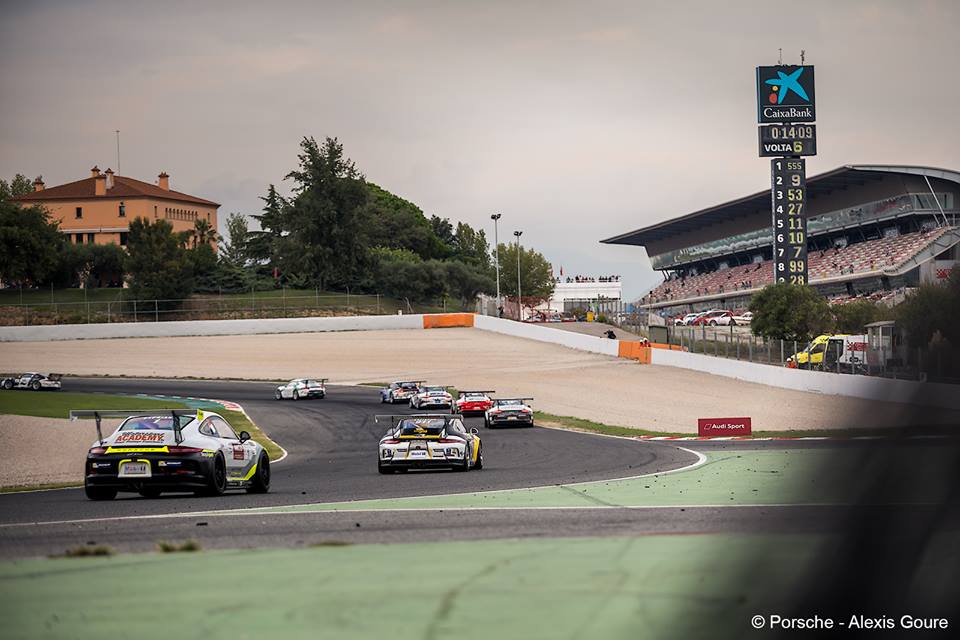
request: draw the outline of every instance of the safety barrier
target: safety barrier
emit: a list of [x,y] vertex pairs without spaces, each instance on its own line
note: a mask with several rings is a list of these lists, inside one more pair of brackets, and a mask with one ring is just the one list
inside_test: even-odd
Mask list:
[[423,315],[423,329],[440,328],[465,327],[474,327],[474,314],[470,313],[450,313],[446,314],[427,314]]

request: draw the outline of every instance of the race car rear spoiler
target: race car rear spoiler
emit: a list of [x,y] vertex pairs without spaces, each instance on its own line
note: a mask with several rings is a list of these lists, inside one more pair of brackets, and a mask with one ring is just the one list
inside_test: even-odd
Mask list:
[[101,428],[101,418],[124,418],[156,415],[160,413],[169,413],[173,419],[175,443],[179,444],[183,441],[181,430],[183,425],[179,422],[181,418],[188,417],[192,419],[197,416],[197,411],[179,408],[175,409],[159,408],[161,409],[131,410],[70,410],[68,419],[73,420],[84,418],[95,418],[98,440],[102,446],[104,440]]
[[460,390],[457,394],[461,397],[468,395],[487,395],[492,394],[497,392],[494,390]]
[[526,402],[535,400],[531,397],[527,397],[523,398],[495,398],[493,402],[498,403],[508,401],[513,401]]
[[458,414],[449,414],[445,413],[443,414],[393,414],[375,415],[375,423],[380,423],[382,419],[385,421],[389,419],[392,425],[394,420],[405,419],[443,419],[445,425],[453,420],[463,420]]

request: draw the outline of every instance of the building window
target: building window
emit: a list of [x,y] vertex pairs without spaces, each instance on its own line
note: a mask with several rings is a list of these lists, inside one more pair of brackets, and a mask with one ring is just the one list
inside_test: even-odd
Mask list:
[[82,211],[82,207],[76,207],[75,210],[75,219],[82,219],[83,216]]
[[90,244],[94,244],[95,242],[95,233],[88,233],[87,236],[87,243]]
[[158,216],[158,208],[155,204],[154,209],[154,214],[155,220]]
[[125,208],[125,204],[122,200],[119,205],[119,217],[125,217],[126,215]]
[[76,244],[83,244],[83,235],[82,233],[79,233],[75,235]]
[[121,246],[127,246],[127,242],[128,234],[127,232],[120,232],[119,237],[119,242]]

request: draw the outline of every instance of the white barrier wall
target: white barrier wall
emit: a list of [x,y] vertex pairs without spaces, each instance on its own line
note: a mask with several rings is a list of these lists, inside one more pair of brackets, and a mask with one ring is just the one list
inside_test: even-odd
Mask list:
[[474,327],[487,331],[543,342],[551,343],[579,350],[617,357],[619,341],[534,325],[521,323],[512,320],[480,315],[474,317]]
[[266,334],[404,329],[423,329],[423,316],[418,314],[408,315],[292,318],[282,319],[254,319],[175,321],[155,323],[123,323],[0,327],[0,342],[29,341],[44,341],[141,337],[169,337]]
[[786,368],[673,350],[652,349],[652,364],[689,369],[782,388],[832,395],[838,395],[873,400],[919,404],[951,409],[960,409],[960,389],[952,385],[881,378]]

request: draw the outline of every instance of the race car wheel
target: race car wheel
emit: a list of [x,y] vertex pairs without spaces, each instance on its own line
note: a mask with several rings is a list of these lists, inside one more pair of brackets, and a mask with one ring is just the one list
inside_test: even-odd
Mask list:
[[737,324],[735,320],[731,319],[729,323],[729,326],[737,326]]
[[378,462],[378,472],[381,474],[394,474],[395,469],[389,467],[382,464],[382,463]]
[[35,391],[40,391],[41,389],[41,385],[39,381],[34,381],[31,385],[31,389]]
[[715,320],[711,320],[709,324],[711,326],[717,326],[717,322]]
[[280,390],[279,389],[275,391],[275,399],[278,400],[282,400],[282,395]]
[[268,493],[270,486],[270,465],[269,458],[265,452],[261,452],[260,456],[257,463],[257,470],[252,480],[251,485],[247,488],[247,492],[252,494],[263,493]]
[[295,402],[296,401],[300,399],[299,393],[297,389],[294,389],[293,393],[292,394],[292,398]]
[[141,488],[138,492],[140,496],[150,499],[156,499],[161,495],[161,491],[159,489],[151,488]]
[[208,480],[207,487],[199,492],[199,494],[209,496],[217,496],[221,495],[225,492],[227,483],[226,474],[226,465],[222,453],[217,452],[213,464],[212,472]]
[[471,453],[469,447],[465,451],[463,462],[455,468],[458,471],[465,472],[469,471],[471,467],[470,464]]
[[8,379],[3,381],[3,389],[7,390],[11,390],[13,386],[13,384],[12,380]]
[[101,501],[112,500],[116,497],[118,490],[113,488],[105,487],[97,487],[84,484],[85,494],[88,499],[95,501]]
[[474,466],[476,470],[483,470],[483,454],[482,445],[481,445],[478,452],[477,456],[477,460]]

